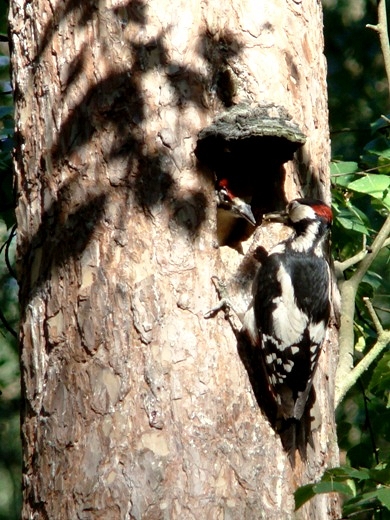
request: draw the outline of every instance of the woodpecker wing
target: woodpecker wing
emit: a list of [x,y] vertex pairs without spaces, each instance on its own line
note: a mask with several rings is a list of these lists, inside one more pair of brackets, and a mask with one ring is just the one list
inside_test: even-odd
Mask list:
[[271,253],[265,260],[257,276],[254,303],[254,314],[269,383],[278,403],[284,418],[300,419],[304,411],[306,402],[318,360],[320,349],[325,333],[330,311],[329,298],[329,267],[324,258],[313,255],[309,256],[284,252],[282,247],[280,252]]

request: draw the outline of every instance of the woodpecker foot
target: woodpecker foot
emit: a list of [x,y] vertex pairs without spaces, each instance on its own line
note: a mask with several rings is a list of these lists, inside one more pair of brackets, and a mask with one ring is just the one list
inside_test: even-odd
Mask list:
[[216,288],[220,300],[216,306],[206,313],[205,312],[204,318],[207,319],[214,317],[220,310],[224,310],[226,320],[231,318],[231,310],[236,313],[231,303],[227,292],[227,288],[226,283],[213,275],[212,280]]

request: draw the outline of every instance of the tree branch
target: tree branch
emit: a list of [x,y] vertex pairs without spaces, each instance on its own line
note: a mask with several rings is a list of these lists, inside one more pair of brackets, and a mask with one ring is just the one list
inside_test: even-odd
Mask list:
[[364,238],[363,249],[353,256],[349,258],[342,262],[338,261],[334,261],[334,266],[336,274],[337,279],[339,279],[344,271],[356,264],[360,262],[366,255],[367,253],[365,235]]
[[[354,345],[354,325],[355,303],[356,296],[359,285],[381,249],[389,244],[390,226],[390,214],[375,239],[369,252],[360,261],[358,255],[352,258],[352,265],[359,261],[358,265],[350,279],[340,281],[341,308],[340,331],[339,337],[340,355],[336,376],[335,403],[337,407],[347,392],[372,362],[383,350],[390,340],[390,332],[383,330],[371,304],[366,304],[378,333],[378,340],[368,354],[353,369]],[[366,26],[376,31],[379,36],[388,82],[390,86],[390,51],[387,22],[386,5],[386,0],[378,0],[378,24]],[[337,266],[341,271],[350,266],[348,263],[342,263]]]
[[365,297],[363,300],[371,317],[376,330],[379,336],[380,335],[384,332],[384,330],[377,315],[369,298]]
[[[377,25],[366,24],[366,27],[374,30],[378,33],[380,41],[382,53],[383,55],[385,68],[388,81],[388,84],[390,84],[390,51],[388,35],[387,15],[386,10],[386,0],[378,0],[378,21]],[[390,88],[389,91],[390,94]]]
[[371,349],[364,357],[350,372],[345,375],[336,392],[336,408],[348,391],[369,367],[373,361],[377,358],[390,342],[390,330],[384,330],[374,309],[369,298],[365,298],[364,300],[378,334],[377,340],[375,344]]
[[[354,324],[355,302],[358,287],[367,271],[387,240],[390,233],[390,214],[383,225],[372,245],[370,251],[364,257],[358,265],[354,273],[348,280],[342,281],[340,285],[341,305],[340,331],[339,336],[340,356],[336,376],[336,383],[335,398],[336,406],[340,403],[346,392],[345,387],[349,388],[356,382],[362,371],[366,369],[372,361],[372,355],[378,356],[384,347],[373,348],[366,357],[371,356],[365,362],[365,357],[353,370],[354,344]],[[378,334],[378,341],[376,347],[380,343]],[[359,365],[359,371],[355,371]]]
[[[340,357],[336,375],[336,383],[335,402],[337,408],[346,393],[384,348],[388,342],[388,332],[378,329],[377,322],[373,321],[378,331],[378,340],[375,345],[365,357],[353,369],[354,346],[354,327],[355,301],[358,288],[361,281],[382,248],[389,243],[390,227],[390,214],[383,225],[372,245],[370,252],[365,255],[358,264],[356,270],[350,278],[340,282],[341,310],[339,342],[340,348]],[[390,50],[387,26],[386,0],[378,0],[378,25],[367,25],[368,28],[373,29],[378,33],[385,66],[390,94]],[[350,266],[348,262],[337,265],[341,271]],[[352,260],[352,266],[360,256],[356,256]]]

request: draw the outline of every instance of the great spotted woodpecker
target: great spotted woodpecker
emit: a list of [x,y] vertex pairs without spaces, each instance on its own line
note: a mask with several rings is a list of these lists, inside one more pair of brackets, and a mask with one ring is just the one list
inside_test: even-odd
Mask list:
[[[237,195],[234,191],[234,186],[232,187],[230,182],[226,179],[220,179],[217,184],[216,188],[217,200],[217,227],[218,241],[219,245],[233,244],[243,239],[247,234],[247,227],[251,228],[248,232],[252,232],[256,224],[256,220],[251,208],[250,201],[250,197],[246,197],[241,194]],[[249,221],[250,226],[246,225]]]
[[254,226],[256,225],[256,221],[251,208],[250,204],[242,198],[234,194],[230,187],[227,179],[222,179],[218,182],[217,191],[217,199],[218,208],[222,210],[226,211],[233,216],[237,218],[243,218]]
[[260,349],[269,386],[274,397],[280,417],[286,420],[290,419],[299,421],[304,413],[330,316],[331,304],[330,288],[331,280],[328,252],[328,234],[332,221],[331,208],[319,200],[301,198],[291,201],[284,212],[265,214],[263,220],[282,222],[292,227],[294,231],[293,235],[273,248],[263,260],[253,283],[253,301],[245,315],[243,322],[243,329],[253,346]]

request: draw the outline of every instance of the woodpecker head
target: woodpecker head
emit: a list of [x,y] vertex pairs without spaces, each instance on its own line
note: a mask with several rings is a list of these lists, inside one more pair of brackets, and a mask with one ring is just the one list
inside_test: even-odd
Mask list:
[[292,201],[287,205],[286,209],[280,212],[270,213],[264,215],[262,220],[284,223],[292,227],[295,231],[295,235],[288,240],[291,249],[302,252],[314,250],[315,254],[319,254],[318,246],[321,241],[323,243],[332,223],[332,212],[330,207],[323,202],[317,199],[300,198]]
[[231,190],[228,183],[227,179],[221,179],[218,183],[217,195],[218,197],[218,204],[219,208],[223,209],[230,212],[233,216],[239,218],[243,218],[247,221],[254,226],[256,225],[256,220],[253,214],[250,204],[246,202],[241,198],[235,195]]
[[313,222],[321,222],[325,229],[329,228],[332,222],[332,212],[330,207],[323,202],[317,199],[299,198],[290,202],[285,209],[279,212],[268,213],[263,216],[263,220],[284,223],[292,227],[298,231],[296,232],[302,231]]

